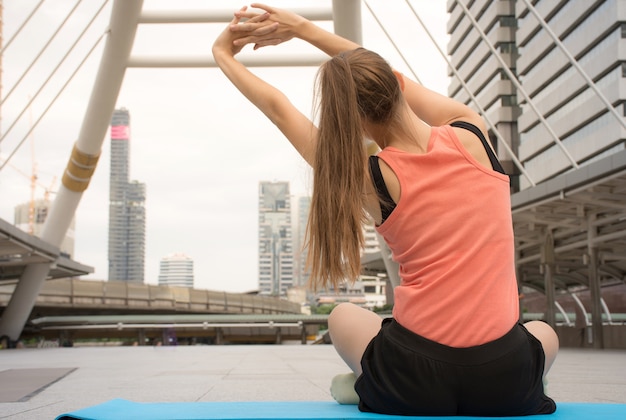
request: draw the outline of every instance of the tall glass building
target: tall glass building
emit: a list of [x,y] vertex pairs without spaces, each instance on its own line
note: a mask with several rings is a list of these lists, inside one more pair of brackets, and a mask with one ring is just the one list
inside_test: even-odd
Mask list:
[[108,253],[109,268],[108,279],[113,280],[144,283],[145,250],[145,207],[146,191],[145,184],[135,181],[129,182],[130,140],[130,118],[129,111],[123,108],[114,111],[111,123],[111,154],[110,177]]
[[306,268],[306,262],[308,249],[305,247],[306,243],[306,233],[311,201],[311,197],[307,196],[298,197],[297,222],[294,228],[296,240],[294,252],[295,267],[294,286],[306,286],[309,279],[309,274]]
[[158,281],[158,285],[186,287],[193,288],[194,282],[194,276],[193,259],[185,254],[177,253],[161,258],[160,263],[160,267]]
[[259,264],[258,268],[259,280],[259,293],[263,295],[285,296],[287,289],[294,285],[294,258],[291,217],[290,190],[288,182],[260,182],[259,187]]

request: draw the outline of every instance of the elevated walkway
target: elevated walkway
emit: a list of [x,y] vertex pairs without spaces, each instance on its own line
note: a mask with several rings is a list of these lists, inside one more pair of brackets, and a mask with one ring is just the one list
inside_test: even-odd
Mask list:
[[62,255],[59,248],[25,232],[4,220],[0,219],[0,284],[9,281],[19,279],[28,265],[32,264],[47,263],[51,264],[47,278],[74,277],[93,273],[93,267],[82,264]]
[[[304,336],[317,334],[317,327],[303,325],[302,319],[295,319],[302,312],[299,304],[274,297],[216,291],[110,281],[90,281],[75,279],[54,279],[44,283],[22,335],[23,339],[38,337],[56,340],[69,341],[78,338],[132,337],[144,344],[146,337],[151,341],[158,339],[163,341],[177,323],[176,334],[184,337],[197,336],[197,330],[204,331],[202,335],[212,342],[223,342],[226,335],[230,341],[247,342],[279,342],[283,340],[283,336],[299,340]],[[0,307],[6,307],[14,291],[15,284],[0,285]],[[243,318],[223,318],[236,315]],[[265,324],[258,324],[260,319]]]
[[[35,301],[35,311],[39,317],[49,315],[80,315],[151,313],[233,313],[240,314],[253,313],[260,314],[301,313],[300,305],[274,297],[179,287],[174,287],[115,281],[95,281],[65,278],[47,281],[43,286]],[[0,307],[6,306],[15,288],[15,284],[0,285]]]
[[31,331],[38,337],[70,343],[76,340],[93,338],[100,339],[112,339],[133,340],[139,345],[151,344],[159,341],[169,344],[174,340],[188,342],[199,342],[207,344],[258,343],[273,344],[280,344],[286,341],[299,341],[302,345],[317,338],[320,326],[327,324],[327,315],[283,314],[187,314],[165,315],[114,315],[92,316],[52,316],[33,319],[27,333]]

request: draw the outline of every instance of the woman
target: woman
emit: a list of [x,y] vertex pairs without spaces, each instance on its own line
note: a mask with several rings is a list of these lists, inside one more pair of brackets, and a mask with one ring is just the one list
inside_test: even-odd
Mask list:
[[[556,404],[544,394],[542,379],[554,360],[558,349],[558,337],[545,322],[519,323],[518,293],[515,272],[509,182],[487,141],[484,123],[478,114],[465,105],[431,91],[392,70],[381,57],[290,12],[253,3],[266,13],[252,13],[243,8],[213,44],[215,61],[234,85],[280,129],[315,172],[308,232],[309,263],[313,288],[335,287],[343,281],[356,279],[360,271],[360,251],[363,244],[362,223],[369,214],[399,263],[401,283],[395,290],[394,317],[382,323],[378,315],[349,303],[336,306],[329,318],[329,332],[335,348],[354,373],[335,377],[330,392],[341,403],[357,403],[362,411],[408,415],[481,415],[498,416],[552,413]],[[319,128],[297,110],[281,92],[254,75],[234,58],[246,44],[254,44],[254,49],[283,42],[297,36],[332,57],[318,70]],[[365,140],[373,140],[382,151],[368,159]]]

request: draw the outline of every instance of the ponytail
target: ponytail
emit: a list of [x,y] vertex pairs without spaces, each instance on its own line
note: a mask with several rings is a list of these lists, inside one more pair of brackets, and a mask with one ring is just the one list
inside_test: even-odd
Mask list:
[[310,281],[313,291],[331,286],[338,290],[338,286],[345,280],[355,281],[360,273],[360,252],[364,244],[362,224],[366,217],[363,205],[364,197],[366,152],[363,140],[363,133],[355,82],[350,73],[350,66],[344,56],[336,56],[324,65],[318,75],[318,91],[322,93],[319,111],[320,115],[318,140],[313,167],[314,174],[313,191],[307,231],[308,252],[307,265],[311,269]]
[[340,284],[346,281],[356,281],[361,271],[360,257],[364,243],[363,224],[368,218],[365,211],[366,183],[371,181],[366,174],[367,157],[363,125],[364,121],[377,124],[391,124],[397,112],[402,95],[398,81],[388,63],[377,54],[362,48],[344,52],[325,63],[318,74],[317,87],[320,95],[319,110],[320,115],[317,147],[313,164],[314,176],[313,191],[307,229],[307,265],[310,270],[310,285],[313,290],[332,287],[337,291]]

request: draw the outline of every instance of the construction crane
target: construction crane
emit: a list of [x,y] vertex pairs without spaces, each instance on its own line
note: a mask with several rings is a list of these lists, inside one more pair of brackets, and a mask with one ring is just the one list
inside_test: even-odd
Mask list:
[[[50,200],[50,195],[58,177],[54,176],[50,185],[46,186],[42,184],[38,180],[38,173],[37,164],[35,158],[35,144],[32,131],[31,129],[30,137],[31,147],[31,174],[27,174],[14,165],[10,163],[7,164],[23,176],[29,179],[30,183],[30,198],[28,204],[28,233],[32,235],[35,234],[35,224],[44,222],[40,220],[36,220],[36,190],[38,186],[44,188],[44,205],[49,208]],[[4,47],[3,30],[3,0],[0,0],[0,51],[2,51]],[[2,60],[3,54],[0,53],[0,99],[2,96],[2,77],[3,73]],[[1,104],[0,106],[0,136],[2,133],[1,125],[2,119]],[[30,125],[32,129],[32,113],[29,108],[29,114]]]
[[[31,128],[29,136],[31,145],[31,165],[30,188],[30,194],[29,207],[28,220],[29,232],[32,236],[34,234],[35,212],[35,191],[37,183],[37,164],[35,158],[35,146],[34,137],[32,129],[32,109],[29,104],[29,123]],[[29,102],[30,104],[30,95],[29,97]]]
[[[45,185],[40,182],[37,173],[37,168],[36,163],[33,159],[32,173],[30,174],[26,173],[16,166],[10,163],[6,164],[18,173],[30,181],[30,198],[28,202],[28,233],[32,235],[35,234],[35,224],[43,222],[43,221],[36,221],[36,190],[38,186],[44,190],[44,203],[47,208],[50,204],[50,194],[56,193],[53,189],[58,178],[54,175],[50,184],[51,185]],[[0,158],[0,162],[4,159]]]

